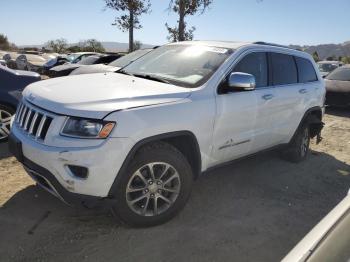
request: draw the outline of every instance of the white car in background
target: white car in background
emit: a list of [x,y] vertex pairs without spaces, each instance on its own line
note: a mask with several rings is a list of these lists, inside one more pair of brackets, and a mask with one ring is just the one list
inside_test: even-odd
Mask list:
[[350,262],[350,190],[348,195],[320,222],[312,229],[282,261],[283,262],[318,262],[322,261],[329,262]]
[[154,49],[141,49],[125,55],[106,65],[104,64],[89,65],[75,69],[69,74],[71,75],[89,74],[93,73],[114,72],[124,67],[148,53]]

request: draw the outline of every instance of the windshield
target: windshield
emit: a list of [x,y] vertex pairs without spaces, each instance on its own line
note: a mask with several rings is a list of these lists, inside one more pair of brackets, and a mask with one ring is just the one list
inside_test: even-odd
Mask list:
[[337,68],[338,66],[335,64],[328,63],[324,63],[322,64],[318,64],[319,70],[322,72],[330,72]]
[[124,68],[122,72],[128,74],[150,76],[163,79],[173,84],[185,87],[198,87],[207,81],[219,67],[229,56],[231,53],[231,49],[194,45],[166,45],[158,48],[140,58]]
[[326,79],[331,80],[346,81],[350,81],[350,67],[341,67],[335,70],[326,77]]
[[71,54],[66,57],[69,62],[73,62],[79,55],[80,54]]
[[109,64],[111,66],[118,67],[122,68],[146,54],[152,50],[153,49],[144,49],[142,50],[138,50],[121,57],[114,61]]
[[76,64],[87,65],[91,65],[95,63],[99,58],[100,60],[100,57],[98,56],[89,56],[85,58],[84,58]]

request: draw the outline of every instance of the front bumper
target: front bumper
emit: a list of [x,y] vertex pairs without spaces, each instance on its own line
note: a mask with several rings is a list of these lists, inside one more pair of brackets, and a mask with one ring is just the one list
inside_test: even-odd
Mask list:
[[[132,146],[131,140],[126,138],[110,138],[104,141],[100,145],[81,147],[60,147],[48,146],[38,142],[13,125],[9,142],[10,150],[24,166],[28,174],[40,185],[51,193],[57,196],[65,202],[74,205],[83,203],[95,203],[108,199],[108,193],[128,152]],[[82,166],[88,168],[88,177],[84,179],[77,177],[69,170],[68,165]],[[82,140],[81,143],[90,143],[86,140]]]

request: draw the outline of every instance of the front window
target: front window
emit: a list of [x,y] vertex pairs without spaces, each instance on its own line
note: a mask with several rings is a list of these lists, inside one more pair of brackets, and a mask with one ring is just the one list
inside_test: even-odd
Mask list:
[[153,79],[157,78],[169,83],[185,87],[197,87],[205,83],[215,72],[225,60],[229,57],[232,52],[232,49],[195,45],[167,45],[154,50],[125,67],[121,72],[124,73],[146,78]]

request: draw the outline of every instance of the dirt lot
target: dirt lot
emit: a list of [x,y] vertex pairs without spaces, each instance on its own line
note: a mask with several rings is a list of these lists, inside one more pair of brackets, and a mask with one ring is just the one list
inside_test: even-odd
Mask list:
[[193,261],[278,261],[327,213],[343,198],[350,186],[350,111],[332,110],[325,117],[326,126],[323,133],[324,141],[319,145],[312,145],[312,152],[305,163],[292,164],[279,159],[277,151],[259,155],[213,171],[200,178],[195,184],[192,196],[184,211],[177,217],[165,225],[147,229],[132,229],[121,226],[106,210],[93,211],[68,207],[52,196],[34,185],[14,158],[9,155],[6,144],[0,144],[0,261]]

